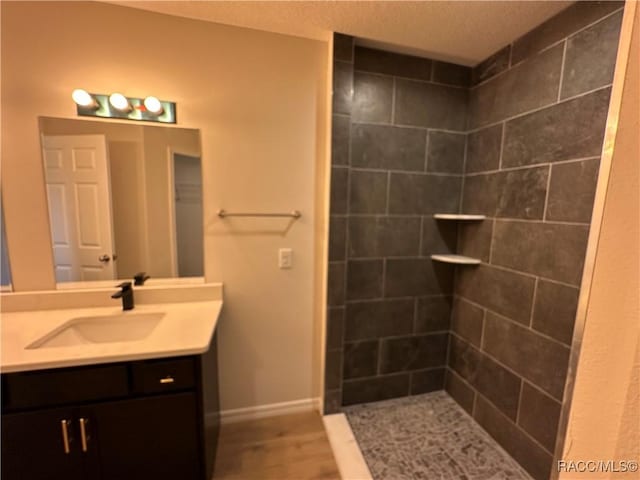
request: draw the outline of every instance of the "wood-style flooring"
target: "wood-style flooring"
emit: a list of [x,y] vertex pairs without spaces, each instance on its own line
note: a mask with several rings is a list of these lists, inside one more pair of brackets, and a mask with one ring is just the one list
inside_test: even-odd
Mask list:
[[272,479],[282,480],[341,479],[320,415],[316,412],[280,416],[223,425],[220,433],[214,480],[251,480]]

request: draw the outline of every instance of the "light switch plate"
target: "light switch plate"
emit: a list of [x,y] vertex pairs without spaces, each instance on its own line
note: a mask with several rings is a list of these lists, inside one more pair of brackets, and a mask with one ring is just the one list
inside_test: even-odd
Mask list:
[[278,263],[280,269],[288,269],[292,268],[293,258],[293,253],[291,248],[282,248],[279,250]]

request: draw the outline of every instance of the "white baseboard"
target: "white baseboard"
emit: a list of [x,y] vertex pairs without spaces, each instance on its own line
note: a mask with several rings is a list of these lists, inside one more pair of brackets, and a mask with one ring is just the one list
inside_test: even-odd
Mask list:
[[310,398],[299,400],[235,409],[224,410],[220,412],[221,423],[226,424],[275,416],[298,413],[315,411],[319,411],[320,403],[320,398]]

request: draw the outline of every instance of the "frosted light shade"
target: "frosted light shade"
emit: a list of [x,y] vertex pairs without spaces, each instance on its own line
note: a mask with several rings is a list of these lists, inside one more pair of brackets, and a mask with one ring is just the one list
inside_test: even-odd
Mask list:
[[162,113],[164,109],[161,103],[157,97],[149,96],[144,99],[144,105],[147,111],[154,114],[158,115]]
[[109,96],[109,102],[111,106],[120,111],[127,111],[131,109],[128,99],[123,95],[119,93],[114,93]]
[[86,91],[82,89],[75,89],[72,93],[72,98],[76,104],[82,107],[95,107],[96,103],[95,99]]

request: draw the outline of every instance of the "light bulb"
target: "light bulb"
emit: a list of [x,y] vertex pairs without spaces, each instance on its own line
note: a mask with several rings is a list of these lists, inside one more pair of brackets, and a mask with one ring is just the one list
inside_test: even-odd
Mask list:
[[117,110],[125,112],[131,110],[131,106],[127,98],[123,95],[119,93],[114,93],[109,96],[109,104]]
[[72,98],[77,105],[86,108],[93,108],[97,107],[97,103],[93,96],[86,91],[82,89],[75,89],[72,93]]
[[144,99],[144,105],[147,111],[151,113],[156,115],[160,115],[164,110],[162,105],[160,101],[155,96],[149,96]]

